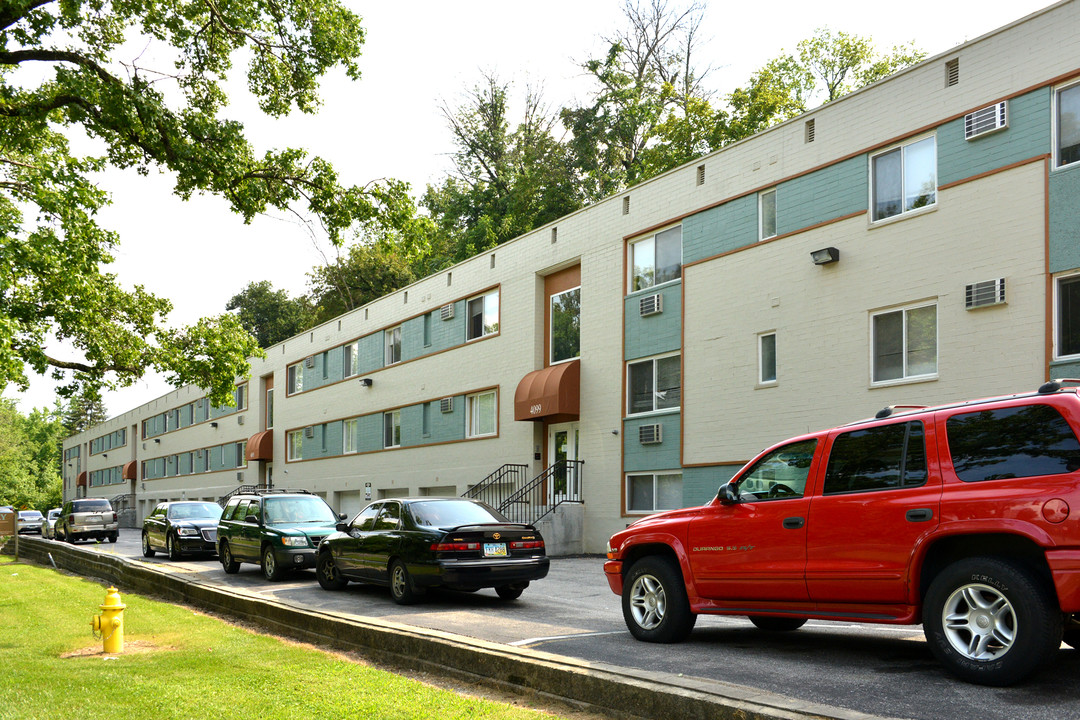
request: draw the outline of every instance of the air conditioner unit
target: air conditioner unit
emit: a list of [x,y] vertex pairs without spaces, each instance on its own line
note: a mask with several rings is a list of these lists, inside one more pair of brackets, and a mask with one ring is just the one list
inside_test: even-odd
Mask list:
[[443,305],[440,310],[440,314],[441,320],[445,321],[454,318],[454,303],[448,303],[450,304]]
[[639,440],[640,444],[657,444],[662,442],[662,424],[650,424],[648,425],[643,425],[639,427]]
[[1002,101],[996,104],[986,107],[968,114],[964,117],[965,138],[969,140],[1007,127],[1007,101]]
[[454,397],[445,397],[440,400],[440,413],[449,413],[453,412],[454,401]]
[[653,294],[640,298],[639,304],[639,312],[641,317],[662,313],[663,298],[661,294]]
[[1004,277],[992,280],[984,281],[966,285],[965,292],[965,306],[967,310],[1007,303],[1005,294],[1006,282]]
[[305,437],[310,439],[314,437],[314,426],[306,426],[304,429],[304,433]]
[[244,479],[244,472],[242,471],[238,471],[237,474],[237,482],[241,484]]

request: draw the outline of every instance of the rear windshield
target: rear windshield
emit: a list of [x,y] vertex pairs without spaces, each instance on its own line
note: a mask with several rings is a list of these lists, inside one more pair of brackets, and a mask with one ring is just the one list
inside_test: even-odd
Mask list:
[[410,503],[409,508],[416,524],[424,526],[437,527],[454,527],[473,524],[502,523],[509,522],[506,518],[494,510],[483,505],[461,500],[433,500]]
[[94,512],[111,511],[112,509],[108,500],[102,499],[85,500],[75,501],[73,507],[73,512]]

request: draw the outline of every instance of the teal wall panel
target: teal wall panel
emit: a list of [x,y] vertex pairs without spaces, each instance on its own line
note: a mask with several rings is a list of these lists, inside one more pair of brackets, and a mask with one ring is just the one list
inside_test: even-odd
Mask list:
[[[681,346],[681,312],[682,290],[681,281],[666,285],[658,290],[643,291],[627,297],[625,301],[625,350],[624,359],[633,359],[678,350]],[[642,318],[639,310],[641,297],[657,293],[662,295],[663,312]]]
[[[867,159],[863,154],[780,184],[777,188],[776,210],[778,235],[788,233],[819,224],[835,218],[866,210],[868,199]],[[755,195],[755,205],[753,209],[756,234],[757,209]]]
[[460,345],[465,342],[466,308],[466,301],[462,300],[454,303],[454,317],[447,320],[441,320],[441,309],[437,308],[432,312],[431,333],[431,346],[426,352],[436,352]]
[[368,452],[381,450],[383,446],[383,421],[381,413],[358,417],[358,431],[359,437],[358,452]]
[[415,405],[401,408],[401,447],[421,445],[427,442],[422,436],[422,405]]
[[1049,266],[1051,272],[1059,272],[1080,267],[1080,167],[1075,166],[1052,172],[1049,179]]
[[[430,352],[430,348],[424,346],[424,323],[423,316],[419,316],[406,321],[402,325],[402,361],[410,360]],[[419,437],[419,430],[415,435]]]
[[752,244],[757,241],[758,226],[757,203],[757,195],[752,195],[739,198],[689,217],[683,221],[683,264],[689,263]]
[[383,331],[362,337],[359,341],[358,362],[358,373],[362,376],[383,367],[384,355],[384,336]]
[[729,481],[740,468],[740,466],[732,465],[719,466],[684,468],[683,473],[683,499],[684,507],[699,506],[709,502],[715,497],[719,487]]
[[446,413],[440,412],[440,401],[433,401],[430,406],[431,433],[427,443],[449,442],[464,439],[465,435],[465,396],[454,396],[453,401],[453,407],[452,412]]
[[964,119],[961,117],[938,128],[937,141],[939,185],[944,185],[1002,167],[1049,152],[1051,141],[1051,88],[1043,88],[1009,100],[1007,110],[1008,128],[969,140],[964,138]]
[[[627,418],[623,424],[623,446],[624,468],[625,472],[650,471],[676,469],[680,467],[680,444],[681,424],[679,412],[662,415],[655,415],[642,418]],[[639,427],[649,424],[662,424],[662,443],[643,445],[639,442]]]

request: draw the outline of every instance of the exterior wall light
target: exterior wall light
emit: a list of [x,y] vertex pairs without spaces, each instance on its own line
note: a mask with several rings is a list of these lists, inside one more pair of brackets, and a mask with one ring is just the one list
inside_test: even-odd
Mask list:
[[373,384],[373,380],[370,378],[362,378],[359,382],[363,387],[370,388]]
[[216,428],[218,427],[218,423],[216,422],[211,422],[210,425],[211,428]]
[[811,259],[815,265],[825,265],[839,261],[840,254],[838,249],[834,247],[828,247],[817,250],[811,252]]

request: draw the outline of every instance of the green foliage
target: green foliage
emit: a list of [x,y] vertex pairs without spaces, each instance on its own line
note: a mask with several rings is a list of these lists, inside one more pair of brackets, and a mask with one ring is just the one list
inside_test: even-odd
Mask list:
[[77,434],[106,420],[108,416],[106,408],[100,394],[96,389],[84,388],[82,392],[69,399],[63,411],[62,420],[66,435]]
[[[246,58],[248,87],[263,111],[273,116],[317,110],[319,77],[335,67],[358,79],[357,59],[364,37],[358,17],[336,0],[237,0],[227,3],[168,0],[13,0],[0,5],[0,252],[0,383],[26,387],[28,370],[67,380],[60,393],[71,396],[79,387],[126,386],[153,367],[179,384],[194,383],[206,389],[216,404],[227,400],[221,390],[234,381],[217,373],[246,374],[246,356],[259,350],[238,325],[227,318],[207,319],[180,331],[164,325],[172,304],[137,287],[127,289],[103,269],[112,260],[118,237],[97,224],[96,214],[110,200],[91,175],[109,166],[147,174],[153,169],[170,172],[178,197],[207,192],[221,196],[246,222],[269,208],[315,216],[335,243],[356,224],[397,220],[408,189],[395,181],[345,188],[330,163],[294,148],[259,152],[246,141],[241,123],[218,116],[228,99],[222,85],[236,58]],[[74,348],[77,359],[63,360],[45,350],[52,337]],[[97,155],[74,154],[67,139],[84,133]],[[167,57],[170,67],[148,67],[141,58]]]
[[0,505],[10,505],[18,509],[29,508],[44,511],[59,506],[61,498],[61,483],[59,446],[66,433],[58,410],[34,410],[26,417],[20,413],[12,400],[0,398]]
[[358,242],[350,247],[345,255],[323,266],[315,267],[309,275],[309,285],[315,306],[316,322],[324,322],[370,302],[412,282],[414,277],[404,255],[385,245]]
[[240,293],[231,297],[225,309],[235,311],[241,326],[255,338],[261,348],[266,348],[295,335],[314,325],[314,311],[306,298],[290,298],[285,290],[273,290],[270,281],[250,282]]

